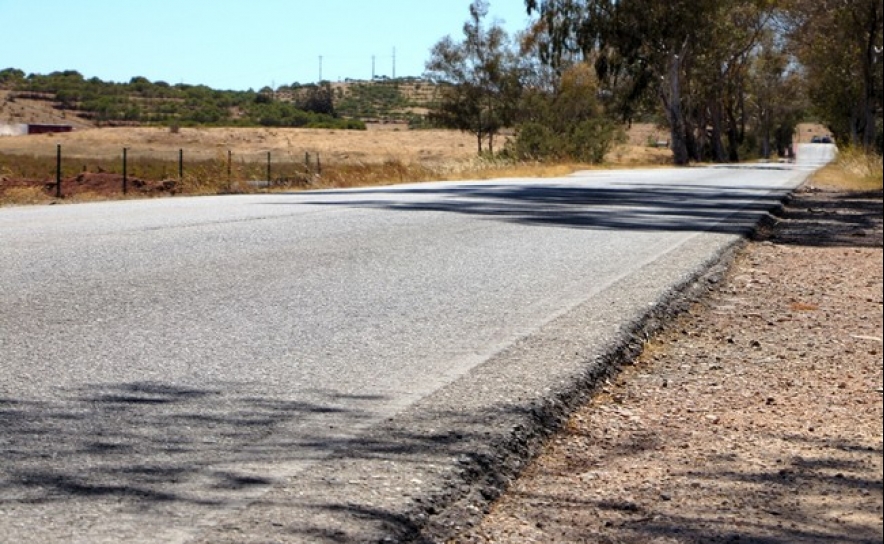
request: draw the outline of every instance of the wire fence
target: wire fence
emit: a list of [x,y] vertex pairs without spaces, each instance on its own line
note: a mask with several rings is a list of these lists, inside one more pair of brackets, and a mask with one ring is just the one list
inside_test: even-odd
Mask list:
[[204,152],[189,155],[184,147],[171,154],[123,146],[117,158],[84,158],[80,156],[65,157],[63,145],[56,144],[54,161],[48,156],[3,156],[3,169],[7,178],[18,178],[24,180],[41,180],[59,198],[78,189],[77,185],[100,178],[106,186],[109,181],[118,183],[119,192],[125,194],[134,189],[143,190],[147,187],[170,192],[180,192],[195,188],[217,187],[219,192],[247,189],[308,185],[323,172],[319,153],[304,152],[302,156],[284,152],[241,153],[230,150],[219,150],[215,157],[207,158]]

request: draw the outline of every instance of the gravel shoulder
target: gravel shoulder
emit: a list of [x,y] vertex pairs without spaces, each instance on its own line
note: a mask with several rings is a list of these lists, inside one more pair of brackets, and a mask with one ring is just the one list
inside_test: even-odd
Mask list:
[[640,357],[628,364],[576,413],[488,511],[483,520],[450,542],[471,543],[541,542],[654,543],[745,542],[758,543],[882,543],[882,298],[882,192],[851,193],[807,185],[797,191],[772,221],[738,253],[724,278],[709,293],[648,341]]

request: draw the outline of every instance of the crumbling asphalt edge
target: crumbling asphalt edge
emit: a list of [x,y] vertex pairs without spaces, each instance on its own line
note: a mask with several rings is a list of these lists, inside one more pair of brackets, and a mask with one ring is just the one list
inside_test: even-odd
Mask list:
[[540,451],[548,439],[561,429],[572,413],[591,399],[607,381],[616,376],[623,366],[631,364],[640,355],[647,340],[675,318],[706,297],[718,286],[742,249],[753,239],[763,237],[766,230],[776,224],[778,216],[792,197],[791,193],[784,196],[778,205],[762,216],[758,224],[719,252],[706,266],[662,296],[647,313],[624,327],[616,340],[602,356],[586,363],[586,372],[571,384],[559,389],[546,398],[534,402],[530,415],[506,437],[491,444],[486,452],[478,452],[461,459],[463,482],[453,487],[463,490],[467,486],[467,493],[442,492],[405,515],[412,530],[383,540],[426,544],[452,541],[464,529],[477,523],[495,500],[505,491],[509,484]]

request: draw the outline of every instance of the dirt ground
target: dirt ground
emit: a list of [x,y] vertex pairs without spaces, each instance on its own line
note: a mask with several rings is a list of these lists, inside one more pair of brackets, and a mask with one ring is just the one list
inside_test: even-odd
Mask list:
[[543,452],[488,510],[484,520],[452,542],[464,543],[656,543],[882,543],[882,247],[882,192],[849,193],[808,185],[797,192],[776,221],[738,253],[725,278],[702,300],[648,342],[643,354],[570,419]]

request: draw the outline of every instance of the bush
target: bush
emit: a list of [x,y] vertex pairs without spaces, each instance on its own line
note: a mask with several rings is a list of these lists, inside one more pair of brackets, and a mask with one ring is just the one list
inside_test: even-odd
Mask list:
[[623,139],[623,133],[610,121],[604,118],[594,118],[582,121],[571,126],[564,133],[557,133],[543,123],[533,122],[525,123],[518,128],[514,137],[510,139],[505,150],[506,154],[517,160],[539,161],[548,160],[566,159],[593,164],[601,163],[614,144]]
[[505,152],[518,160],[539,161],[556,157],[561,146],[561,142],[549,127],[536,122],[528,122],[518,128],[514,137],[507,142]]
[[594,118],[583,121],[576,125],[568,136],[566,146],[570,157],[578,161],[594,164],[603,162],[605,156],[615,142],[616,128],[610,121],[602,118]]

